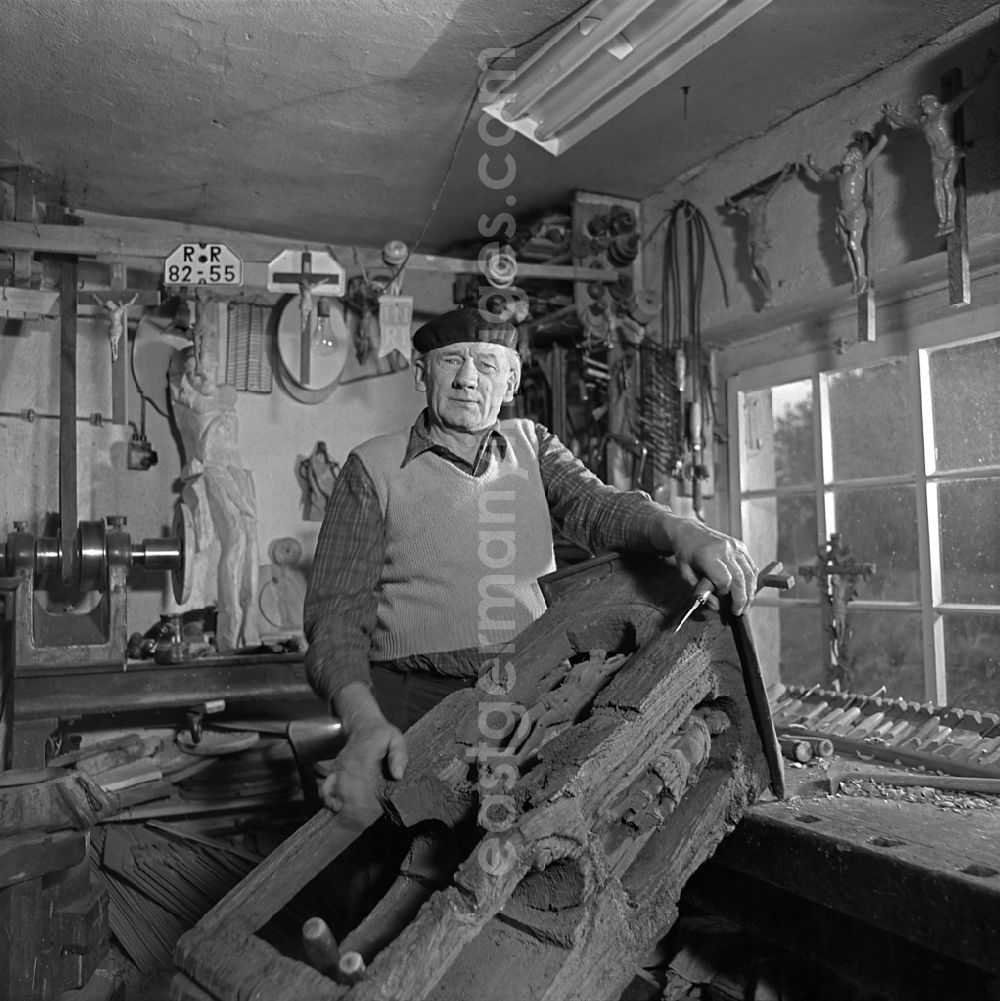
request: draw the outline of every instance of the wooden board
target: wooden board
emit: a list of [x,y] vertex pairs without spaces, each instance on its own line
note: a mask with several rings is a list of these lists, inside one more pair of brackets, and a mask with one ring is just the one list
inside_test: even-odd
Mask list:
[[20,1001],[47,1001],[63,990],[82,987],[108,950],[107,898],[91,889],[87,856],[87,834],[75,830],[51,833],[32,832],[0,839],[0,997]]
[[86,834],[75,831],[61,831],[51,833],[31,832],[9,836],[0,840],[0,889],[25,881],[37,879],[48,874],[68,868],[82,861],[86,855]]
[[[95,781],[85,774],[57,769],[49,769],[42,773],[39,781],[29,781],[34,772],[12,771],[5,773],[6,784],[0,788],[0,836],[31,830],[54,831],[70,828],[84,829],[112,811],[112,803]],[[22,784],[12,784],[18,775],[25,775],[30,779]]]

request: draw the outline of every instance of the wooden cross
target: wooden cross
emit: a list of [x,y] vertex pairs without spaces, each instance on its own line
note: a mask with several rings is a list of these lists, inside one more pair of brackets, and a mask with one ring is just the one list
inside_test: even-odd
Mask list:
[[991,49],[987,54],[987,62],[967,86],[962,86],[961,71],[952,69],[941,78],[942,99],[927,93],[919,100],[920,114],[910,118],[888,105],[883,105],[883,114],[894,127],[918,128],[922,131],[930,149],[936,208],[939,220],[938,236],[947,236],[947,259],[949,283],[949,297],[951,305],[964,305],[971,302],[971,292],[965,192],[965,175],[964,162],[965,140],[962,107],[965,102],[989,76],[1000,59],[1000,54]]
[[[876,338],[876,303],[875,303],[871,232],[874,221],[874,177],[872,160],[864,165],[862,197],[868,222],[862,229],[860,239],[865,268],[863,287],[857,298],[858,342],[874,342]],[[866,137],[870,142],[872,137],[866,133]],[[885,138],[879,139],[884,147]]]
[[299,360],[300,364],[299,381],[304,385],[308,385],[311,379],[311,364],[312,338],[315,322],[313,290],[330,280],[330,273],[312,272],[312,254],[304,249],[301,254],[300,272],[276,272],[273,276],[273,281],[281,283],[298,283],[300,295],[300,307],[301,323]]
[[723,207],[725,211],[738,213],[746,216],[747,222],[746,242],[752,276],[762,295],[764,307],[771,305],[772,299],[771,279],[764,262],[764,257],[771,244],[767,228],[767,211],[771,200],[783,182],[795,172],[797,165],[789,162],[780,170],[725,199]]
[[[955,227],[948,235],[946,256],[950,305],[967,305],[971,303],[971,289],[969,243],[967,221],[965,156],[961,156],[955,177]],[[942,101],[946,104],[963,90],[961,69],[955,68],[941,76]],[[952,121],[952,138],[957,148],[962,151],[965,147],[964,110],[960,107],[955,110]]]
[[850,548],[843,543],[839,532],[834,532],[817,552],[818,564],[799,566],[799,573],[807,580],[816,578],[822,594],[822,619],[824,635],[828,639],[824,672],[824,683],[836,689],[849,688],[848,677],[846,616],[848,603],[856,596],[858,581],[869,579],[876,571],[873,563],[858,563],[850,558]]

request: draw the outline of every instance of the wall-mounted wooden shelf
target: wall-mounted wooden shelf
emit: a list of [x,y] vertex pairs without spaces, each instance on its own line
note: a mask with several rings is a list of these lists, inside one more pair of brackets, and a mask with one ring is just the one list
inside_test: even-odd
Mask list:
[[[856,301],[848,284],[820,292],[806,300],[776,306],[711,325],[702,331],[703,343],[720,352],[720,365],[724,375],[793,355],[808,354],[825,346],[850,345],[856,341]],[[875,291],[879,337],[924,323],[1000,302],[1000,233],[973,240],[970,249],[972,284],[972,306],[952,306],[949,302],[947,253],[943,252],[902,264],[879,274]]]

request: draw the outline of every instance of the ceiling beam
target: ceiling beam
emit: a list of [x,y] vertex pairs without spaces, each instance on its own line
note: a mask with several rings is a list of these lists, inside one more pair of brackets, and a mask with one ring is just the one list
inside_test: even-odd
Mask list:
[[[356,252],[360,263],[367,267],[385,267],[379,249],[329,245],[214,227],[198,227],[171,221],[84,215],[86,225],[76,226],[0,221],[0,247],[8,251],[71,255],[112,260],[148,259],[161,262],[183,243],[224,243],[248,265],[267,264],[282,251],[293,249],[329,252],[343,260],[352,261]],[[517,262],[518,279],[615,282],[619,272],[607,267],[578,267]],[[411,270],[483,274],[479,261],[413,253],[405,265]]]

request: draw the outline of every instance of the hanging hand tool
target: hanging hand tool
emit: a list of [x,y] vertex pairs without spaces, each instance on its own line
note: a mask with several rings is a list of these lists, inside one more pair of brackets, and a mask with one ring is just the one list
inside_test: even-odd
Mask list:
[[[727,304],[728,294],[724,272],[706,218],[691,202],[681,200],[671,210],[665,236],[663,286],[663,329],[667,332],[666,347],[674,351],[676,361],[677,391],[680,397],[685,426],[681,431],[684,459],[680,466],[682,483],[690,486],[693,513],[700,521],[705,521],[704,500],[707,495],[706,482],[710,476],[711,456],[706,452],[712,436],[705,433],[706,418],[712,413],[709,388],[705,375],[706,358],[701,341],[701,299],[703,290],[707,247],[712,251]],[[682,280],[682,260],[686,262],[686,273]]]
[[[764,570],[758,575],[755,594],[765,587],[771,587],[781,590],[787,590],[793,587],[795,582],[794,576],[783,571],[783,564],[775,561],[766,566]],[[696,587],[690,605],[674,629],[676,634],[692,614],[706,604],[710,596],[714,591],[714,584],[707,578],[701,578]]]

